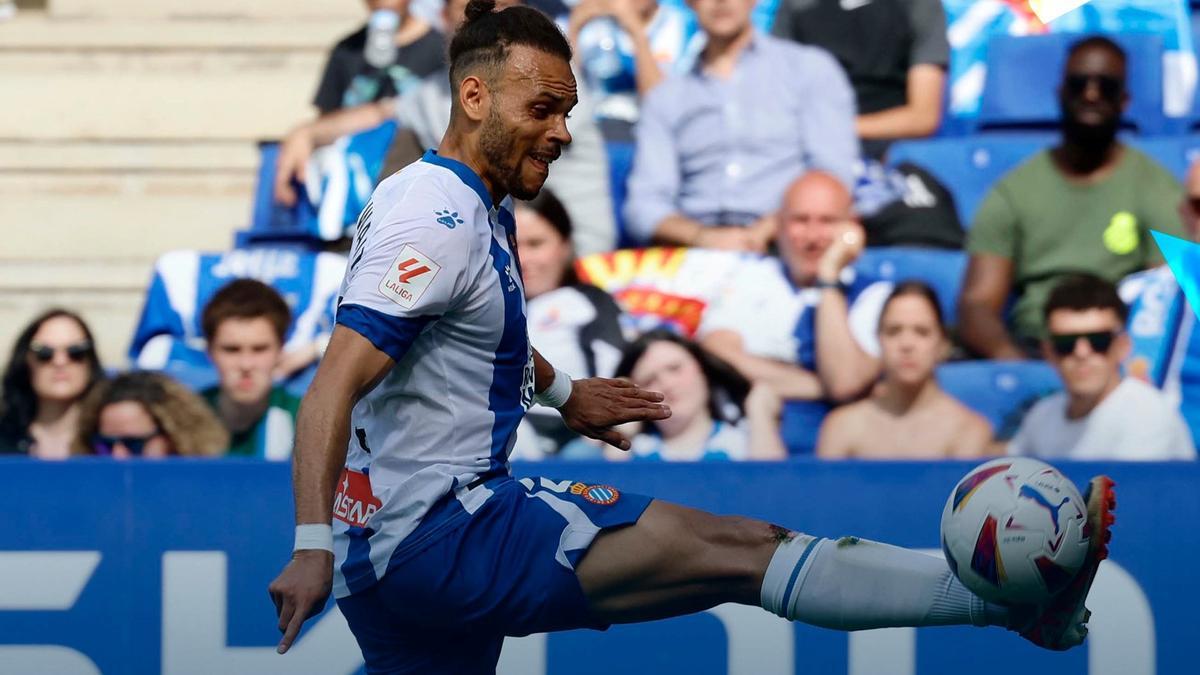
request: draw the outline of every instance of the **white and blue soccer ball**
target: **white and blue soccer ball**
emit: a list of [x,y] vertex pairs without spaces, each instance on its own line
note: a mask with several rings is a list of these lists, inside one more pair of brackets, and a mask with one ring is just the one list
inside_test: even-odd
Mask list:
[[1086,505],[1074,484],[1057,470],[1046,463],[1028,458],[1003,458],[988,462],[972,470],[955,486],[944,508],[941,523],[942,545],[948,564],[965,586],[985,600],[1006,604],[1041,604],[1070,583],[1084,562],[1088,546]]

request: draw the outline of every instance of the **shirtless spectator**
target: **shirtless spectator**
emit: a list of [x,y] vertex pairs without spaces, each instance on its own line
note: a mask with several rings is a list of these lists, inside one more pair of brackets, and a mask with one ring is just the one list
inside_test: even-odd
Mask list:
[[936,382],[934,370],[949,350],[949,341],[935,292],[923,283],[910,281],[899,284],[885,303],[878,330],[884,376],[869,398],[837,409],[826,418],[822,426],[817,449],[818,456],[826,458],[916,459],[971,458],[985,454],[993,433],[989,422],[944,392]]

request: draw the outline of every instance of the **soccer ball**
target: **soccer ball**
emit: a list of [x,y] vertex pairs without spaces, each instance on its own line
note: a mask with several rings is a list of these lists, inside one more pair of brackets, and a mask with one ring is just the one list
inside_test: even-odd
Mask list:
[[985,600],[1006,604],[1042,604],[1071,581],[1083,563],[1088,547],[1086,505],[1076,487],[1056,469],[1043,462],[1027,458],[1004,458],[991,461],[974,469],[956,485],[945,506],[941,522],[942,546],[949,566],[966,587]]

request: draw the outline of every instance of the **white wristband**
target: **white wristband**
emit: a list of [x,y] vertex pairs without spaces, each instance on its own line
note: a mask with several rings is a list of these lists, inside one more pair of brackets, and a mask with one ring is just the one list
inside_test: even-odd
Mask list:
[[556,368],[554,378],[550,385],[542,392],[535,394],[534,398],[536,402],[547,407],[560,408],[566,403],[572,392],[572,382],[570,376],[564,372]]
[[294,550],[325,550],[333,553],[332,530],[331,525],[323,524],[302,524],[296,526]]

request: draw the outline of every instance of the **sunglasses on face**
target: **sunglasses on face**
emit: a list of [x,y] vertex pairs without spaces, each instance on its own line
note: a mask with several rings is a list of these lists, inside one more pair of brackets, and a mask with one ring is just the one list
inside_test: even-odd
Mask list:
[[1109,100],[1118,100],[1123,91],[1123,82],[1118,78],[1107,75],[1068,74],[1065,79],[1066,90],[1073,96],[1080,96],[1084,94],[1091,83],[1096,83],[1102,97]]
[[135,436],[109,436],[98,434],[92,436],[92,446],[96,454],[100,456],[112,456],[118,444],[126,448],[131,455],[141,456],[147,443],[160,435],[161,431],[155,430],[151,435],[139,437]]
[[1118,333],[1114,331],[1101,331],[1097,332],[1062,334],[1052,334],[1049,339],[1053,350],[1060,357],[1068,356],[1074,353],[1079,340],[1086,340],[1093,352],[1097,354],[1106,354],[1112,345]]
[[65,348],[57,348],[46,345],[39,345],[35,344],[30,347],[30,353],[39,363],[47,364],[54,360],[55,354],[59,351],[64,351],[68,359],[73,362],[78,363],[82,362],[88,358],[92,350],[92,346],[88,341],[66,346]]

